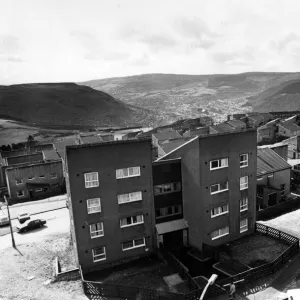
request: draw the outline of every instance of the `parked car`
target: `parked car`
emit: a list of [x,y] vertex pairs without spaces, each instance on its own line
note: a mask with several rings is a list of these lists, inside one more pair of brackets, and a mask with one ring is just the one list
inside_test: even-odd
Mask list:
[[9,225],[9,220],[8,216],[4,215],[2,216],[0,216],[0,226]]
[[17,217],[20,223],[22,224],[28,220],[30,219],[30,214],[28,213],[18,213]]
[[46,220],[40,219],[37,219],[33,220],[28,220],[24,223],[16,227],[19,233],[23,232],[27,232],[27,231],[42,227],[46,224]]

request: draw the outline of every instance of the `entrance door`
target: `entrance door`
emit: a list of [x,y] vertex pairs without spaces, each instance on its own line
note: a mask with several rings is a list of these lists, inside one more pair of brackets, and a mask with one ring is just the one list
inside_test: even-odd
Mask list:
[[276,204],[277,202],[277,195],[276,193],[272,193],[268,195],[269,199],[268,197],[268,205],[271,206]]
[[171,249],[175,248],[180,247],[183,245],[183,234],[182,230],[177,230],[179,231],[176,231],[164,234],[163,237],[163,244],[166,249]]

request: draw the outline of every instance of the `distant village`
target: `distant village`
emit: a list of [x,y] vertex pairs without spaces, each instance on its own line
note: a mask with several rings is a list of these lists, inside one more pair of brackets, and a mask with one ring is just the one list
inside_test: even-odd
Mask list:
[[[178,249],[192,248],[191,256],[203,259],[214,257],[219,263],[230,260],[223,247],[238,239],[252,234],[258,230],[256,222],[268,208],[294,200],[299,197],[300,169],[300,111],[262,113],[255,112],[228,115],[225,122],[217,123],[210,117],[180,120],[172,124],[156,128],[144,128],[140,127],[84,132],[54,140],[50,143],[40,143],[30,139],[17,151],[1,147],[0,183],[1,201],[6,197],[9,205],[42,199],[67,193],[67,207],[69,208],[72,240],[76,254],[76,260],[82,274],[86,276],[97,270],[107,269],[158,252],[168,261],[179,261],[183,254]],[[215,293],[225,292],[220,282],[219,287],[215,287]],[[218,274],[225,272],[220,265],[214,268]],[[230,279],[219,276],[223,285]],[[197,279],[191,277],[191,281],[197,286]]]

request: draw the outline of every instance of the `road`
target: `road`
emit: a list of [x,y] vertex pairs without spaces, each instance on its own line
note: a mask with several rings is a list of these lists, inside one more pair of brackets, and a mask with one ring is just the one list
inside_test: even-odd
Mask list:
[[[63,208],[58,210],[42,213],[35,215],[35,217],[47,220],[46,226],[42,228],[30,231],[29,232],[20,234],[16,232],[14,234],[16,246],[23,244],[28,244],[32,243],[53,233],[61,233],[68,232],[70,229],[69,212],[67,208]],[[0,250],[9,247],[11,247],[12,243],[10,234],[7,234],[0,237]],[[18,220],[13,220],[11,225],[15,226],[18,224]]]

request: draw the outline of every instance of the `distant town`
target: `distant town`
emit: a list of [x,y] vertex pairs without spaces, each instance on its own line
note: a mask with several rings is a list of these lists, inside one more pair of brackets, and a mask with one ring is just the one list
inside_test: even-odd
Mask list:
[[270,274],[276,274],[289,264],[289,260],[299,253],[299,232],[291,229],[289,223],[276,221],[279,216],[296,213],[300,207],[300,110],[264,113],[252,112],[228,115],[226,120],[205,116],[189,119],[181,119],[169,125],[153,128],[138,127],[106,129],[100,128],[71,135],[45,142],[35,141],[34,136],[28,136],[27,141],[18,144],[1,146],[0,187],[1,195],[0,226],[0,239],[12,238],[14,249],[19,240],[25,244],[28,230],[37,243],[50,232],[63,235],[69,246],[49,259],[53,269],[48,284],[63,281],[81,282],[84,294],[89,297],[106,297],[134,299],[162,299],[198,299],[202,294],[205,299],[220,299],[234,287],[237,299],[246,299],[247,287],[252,284],[267,284]]

